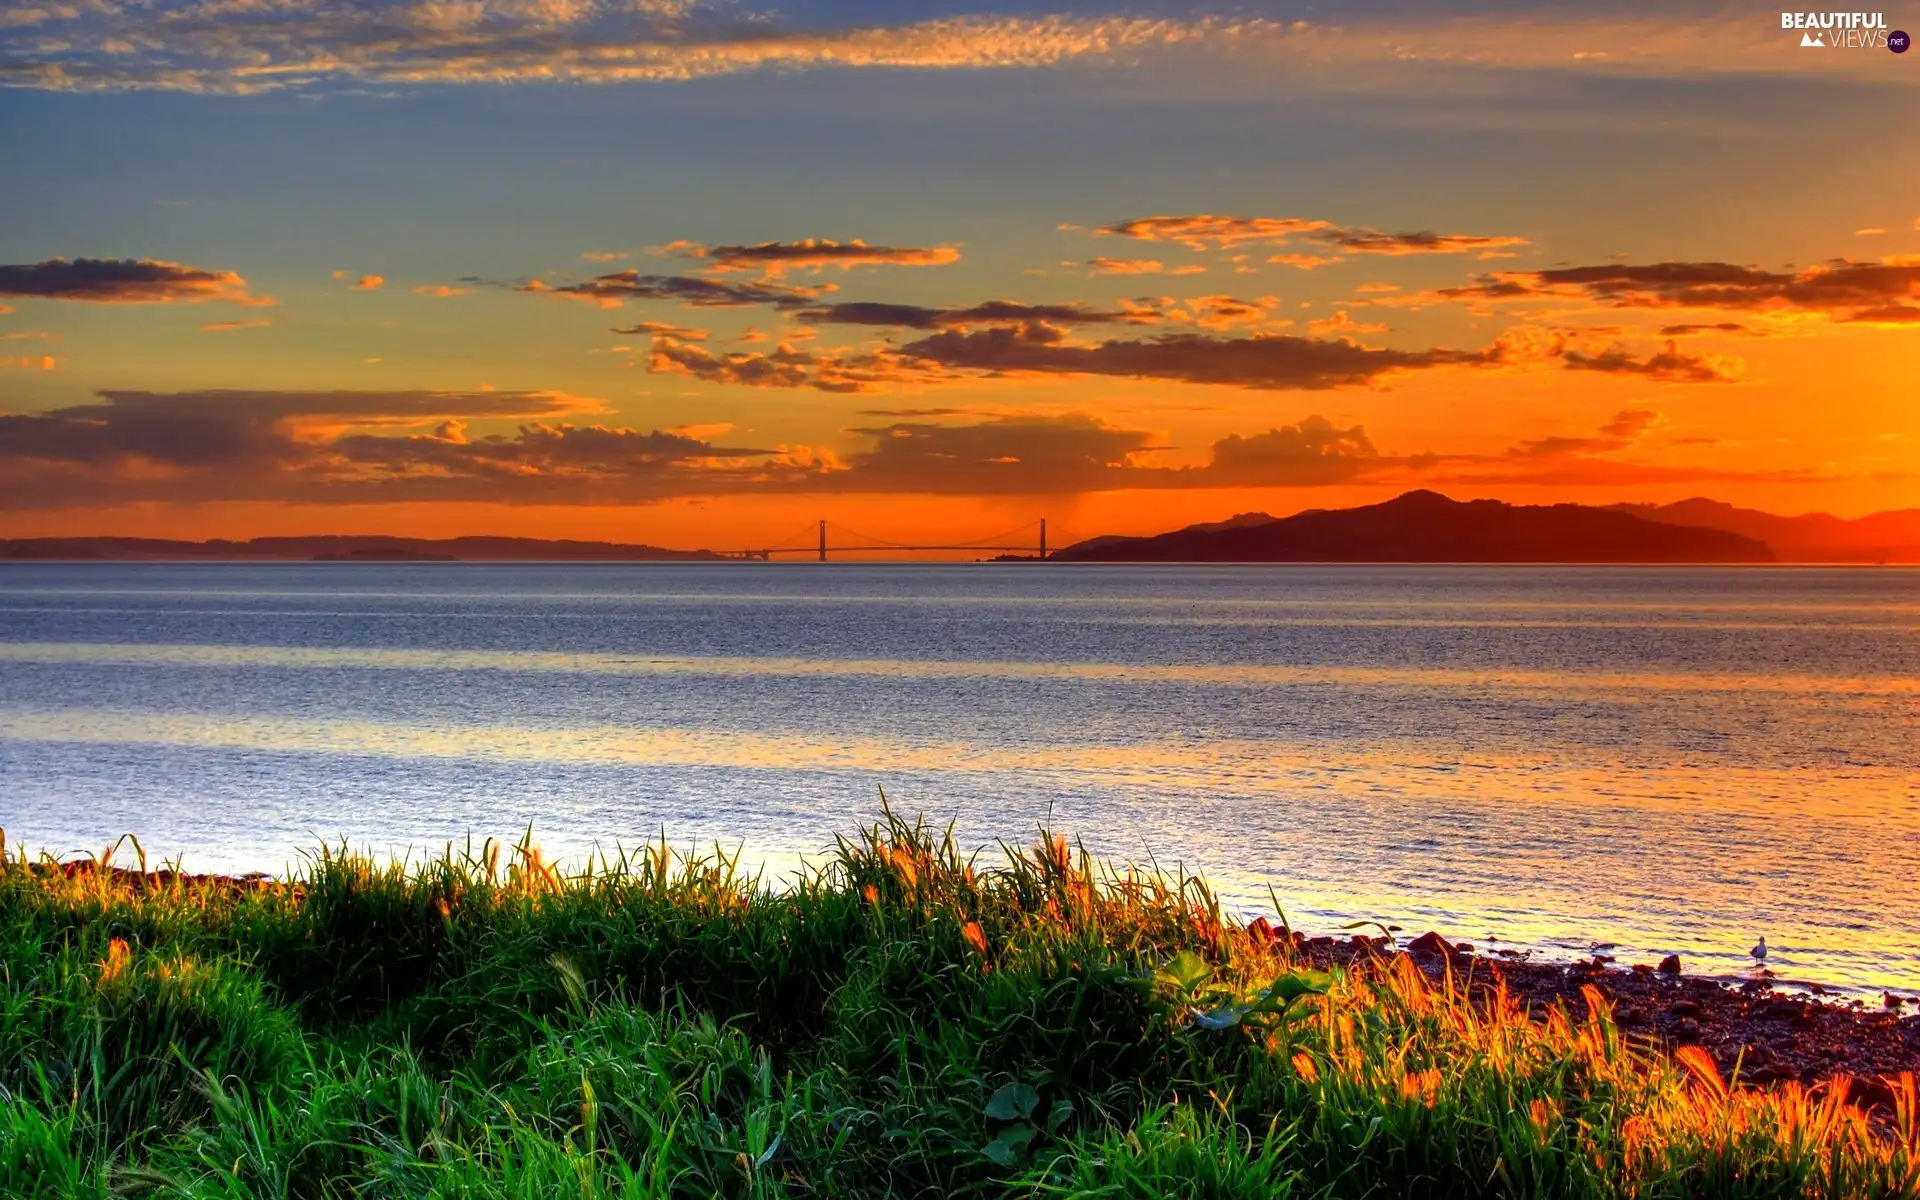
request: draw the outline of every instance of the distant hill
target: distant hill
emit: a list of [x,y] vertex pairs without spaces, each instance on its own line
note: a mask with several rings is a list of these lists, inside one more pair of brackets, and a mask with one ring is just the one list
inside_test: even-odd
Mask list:
[[1315,510],[1280,519],[1227,521],[1194,526],[1153,537],[1095,539],[1068,547],[1052,557],[1060,561],[1141,562],[1418,562],[1733,563],[1774,561],[1775,554],[1760,540],[1727,531],[1653,520],[1622,511],[1578,505],[1521,506],[1490,500],[1459,502],[1423,489],[1380,504],[1339,510]]
[[117,537],[46,538],[0,540],[0,560],[219,561],[319,561],[342,562],[477,561],[591,561],[614,562],[669,561],[723,561],[727,557],[707,550],[679,551],[638,544],[508,537],[478,536],[443,539],[420,539],[373,535],[333,535],[302,537],[266,537],[245,541],[213,540],[201,542]]
[[1695,498],[1665,505],[1623,504],[1611,506],[1614,510],[1673,525],[1724,530],[1766,542],[1783,562],[1920,562],[1920,510],[1913,509],[1884,512],[1850,520],[1823,513],[1787,517],[1704,498]]

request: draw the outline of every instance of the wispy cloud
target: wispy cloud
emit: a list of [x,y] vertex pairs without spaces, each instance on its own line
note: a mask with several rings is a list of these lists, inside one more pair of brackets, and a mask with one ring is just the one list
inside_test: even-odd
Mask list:
[[1019,324],[1036,321],[1073,325],[1102,324],[1147,324],[1159,319],[1159,314],[1149,309],[1099,310],[1072,303],[1032,304],[1008,300],[990,300],[978,304],[941,308],[881,302],[846,302],[797,310],[795,318],[813,324],[861,325],[923,330],[990,325]]
[[[137,502],[197,503],[238,500],[326,503],[486,502],[500,504],[634,504],[685,496],[817,492],[972,495],[1085,493],[1089,491],[1321,486],[1358,482],[1459,481],[1557,483],[1740,479],[1805,480],[1807,472],[1744,474],[1697,466],[1636,463],[1611,456],[1646,444],[1663,419],[1651,408],[1621,409],[1590,434],[1540,436],[1491,455],[1400,454],[1381,449],[1362,425],[1341,426],[1319,415],[1214,440],[1199,463],[1168,465],[1176,451],[1162,434],[1085,412],[984,414],[959,407],[875,411],[886,423],[849,428],[850,449],[725,441],[733,426],[714,421],[645,430],[604,422],[601,402],[557,392],[210,391],[167,393],[108,391],[95,402],[34,414],[0,412],[0,509],[51,508]],[[474,425],[512,426],[482,433]]]
[[1589,455],[1617,451],[1632,446],[1660,421],[1661,415],[1657,410],[1645,409],[1620,410],[1592,436],[1553,436],[1524,440],[1507,452],[1509,457],[1527,459],[1559,458],[1577,455]]
[[1639,360],[1623,348],[1615,348],[1596,354],[1588,354],[1575,350],[1566,351],[1564,359],[1569,369],[1633,375],[1669,382],[1705,383],[1730,382],[1737,378],[1743,369],[1741,360],[1727,356],[1707,354],[1697,355],[1682,353],[1671,340],[1665,350]]
[[828,239],[808,238],[790,242],[772,241],[749,245],[719,245],[711,247],[689,242],[674,242],[660,250],[673,256],[706,260],[714,271],[757,271],[775,277],[794,269],[819,270],[828,267],[850,268],[856,266],[938,266],[958,262],[961,256],[956,246],[898,247],[869,244],[859,239],[843,242]]
[[1003,373],[1113,376],[1235,386],[1244,388],[1316,390],[1369,384],[1391,374],[1443,366],[1486,365],[1499,361],[1499,351],[1407,350],[1367,347],[1352,341],[1278,335],[1226,338],[1195,334],[1175,334],[1143,340],[1117,339],[1085,345],[1070,343],[1059,329],[1032,323],[1018,328],[938,333],[900,347],[901,356],[950,368]]
[[[872,390],[880,383],[895,381],[904,373],[886,370],[878,359],[818,355],[783,342],[770,352],[718,352],[660,337],[653,342],[648,369],[657,373],[680,374],[715,383],[764,388],[806,388],[833,393],[857,393]],[[865,369],[870,362],[876,370]]]
[[685,342],[706,341],[710,335],[707,330],[654,321],[641,321],[630,326],[614,328],[610,332],[630,336],[663,337]]
[[811,302],[834,290],[832,285],[801,287],[766,281],[735,283],[694,276],[645,274],[633,268],[571,284],[549,284],[537,279],[516,287],[519,291],[594,302],[603,307],[618,307],[626,301],[662,300],[674,301],[693,307],[735,307],[768,306],[788,308]]
[[1034,69],[1073,63],[1128,66],[1152,55],[1198,51],[1212,69],[1233,68],[1290,87],[1337,91],[1418,89],[1436,72],[1473,72],[1484,76],[1545,71],[1609,76],[1814,75],[1912,87],[1917,77],[1892,55],[1804,54],[1769,21],[1724,12],[1508,11],[1415,16],[1400,12],[1332,21],[1149,17],[1127,14],[1013,15],[989,11],[913,22],[809,27],[715,0],[401,0],[87,0],[0,9],[0,84],[58,90],[160,89],[218,93],[246,93],[344,83],[392,86],[679,81],[765,70],[852,69]]
[[1105,257],[1096,257],[1085,262],[1087,274],[1097,276],[1127,276],[1167,274],[1177,276],[1204,273],[1208,267],[1198,264],[1191,264],[1170,268],[1160,261],[1151,259],[1128,259]]
[[74,259],[56,258],[32,264],[0,265],[0,295],[101,303],[148,303],[224,301],[246,305],[271,304],[270,300],[249,295],[246,282],[237,272],[196,267],[157,259],[96,259],[83,257]]
[[[1400,461],[1382,456],[1360,426],[1341,428],[1319,416],[1214,443],[1204,464],[1160,466],[1161,436],[1089,414],[999,414],[955,422],[965,410],[921,410],[889,423],[846,430],[856,443],[845,458],[826,448],[721,443],[733,426],[711,422],[649,431],[558,419],[598,404],[553,392],[257,392],[103,393],[98,402],[37,414],[0,414],[0,507],[12,509],[141,501],[269,500],[336,503],[480,500],[520,504],[637,503],[677,496],[810,491],[921,494],[1073,493],[1096,490],[1318,485],[1347,481]],[[476,433],[473,421],[518,419],[510,432]]]
[[393,5],[376,0],[320,0],[300,4],[240,0],[95,0],[15,12],[18,35],[0,53],[0,82],[57,90],[153,89],[245,93],[304,87],[331,81],[408,85],[676,81],[770,69],[864,68],[909,69],[1036,68],[1074,61],[1112,61],[1142,50],[1232,37],[1253,24],[1212,19],[1180,20],[1119,16],[963,16],[892,25],[804,29],[726,4],[495,0],[418,0]]
[[1705,323],[1687,323],[1663,326],[1658,330],[1662,336],[1671,338],[1718,334],[1733,335],[1764,336],[1761,332],[1741,323],[1724,321]]
[[[107,391],[96,402],[35,414],[0,414],[0,505],[19,508],[133,499],[202,500],[229,498],[266,498],[305,501],[360,499],[497,499],[510,503],[549,494],[584,498],[610,480],[625,485],[680,466],[775,453],[750,447],[719,447],[683,435],[571,423],[563,418],[602,411],[601,402],[557,392],[300,392],[255,390],[166,393]],[[471,421],[519,421],[512,433],[472,435]]]
[[1211,214],[1165,215],[1126,219],[1096,228],[1095,233],[1153,242],[1173,242],[1194,250],[1230,248],[1244,243],[1283,244],[1288,238],[1329,228],[1329,222],[1300,218],[1241,217]]
[[1341,226],[1322,219],[1295,217],[1249,217],[1214,214],[1187,214],[1131,218],[1099,227],[1094,233],[1152,242],[1173,242],[1194,250],[1224,250],[1246,245],[1284,246],[1301,239],[1336,250],[1333,256],[1294,253],[1271,256],[1267,262],[1307,269],[1341,261],[1344,254],[1394,256],[1483,252],[1530,244],[1525,238],[1509,235],[1444,234],[1428,231],[1394,233],[1361,226]]
[[1320,390],[1374,384],[1396,374],[1445,366],[1484,367],[1517,365],[1534,352],[1503,340],[1479,352],[1440,348],[1415,351],[1367,347],[1349,339],[1308,338],[1271,334],[1232,338],[1184,332],[1151,338],[1074,342],[1059,326],[1035,322],[1009,326],[944,330],[894,348],[837,355],[808,353],[784,345],[772,354],[737,353],[717,355],[692,347],[656,342],[651,371],[688,374],[708,381],[766,387],[801,387],[843,393],[873,392],[896,387],[920,388],[984,376],[1104,376],[1226,386],[1262,390]]
[[1864,263],[1843,258],[1799,271],[1770,271],[1758,267],[1720,262],[1672,261],[1648,264],[1607,264],[1522,272],[1498,272],[1480,275],[1471,284],[1373,302],[1388,304],[1463,302],[1485,305],[1546,300],[1584,302],[1617,309],[1690,309],[1740,312],[1795,311],[1817,313],[1842,321],[1898,323],[1920,318],[1920,261],[1898,258]]

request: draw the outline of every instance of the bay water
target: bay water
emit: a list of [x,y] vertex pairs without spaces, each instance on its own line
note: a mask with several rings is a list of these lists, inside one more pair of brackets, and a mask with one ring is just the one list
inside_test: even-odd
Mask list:
[[776,882],[878,814],[881,790],[898,812],[926,815],[990,858],[1050,826],[1104,857],[1200,872],[1242,913],[1283,909],[1296,926],[1322,931],[1363,919],[1566,957],[1608,942],[1623,963],[1679,952],[1692,969],[1736,975],[1764,932],[1781,976],[1865,989],[1920,989],[1920,571],[1908,569],[736,564],[47,564],[0,565],[0,824],[13,851],[94,852],[124,831],[194,871],[284,870],[322,842],[416,856],[471,837],[533,838],[558,857],[652,841],[729,849]]

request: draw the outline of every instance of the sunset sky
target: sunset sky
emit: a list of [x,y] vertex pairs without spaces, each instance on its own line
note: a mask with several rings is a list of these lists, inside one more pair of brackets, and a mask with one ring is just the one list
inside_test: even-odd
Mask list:
[[[1780,512],[1920,507],[1920,53],[1892,54],[1868,30],[1807,49],[1774,7],[1244,4],[1222,7],[807,0],[777,8],[683,0],[19,0],[0,19],[0,534],[517,533],[725,547],[760,545],[822,516],[881,536],[972,537],[1046,515],[1070,533],[1145,532],[1252,509],[1281,513],[1381,499],[1412,487],[1535,502],[1719,498]],[[1886,11],[1888,29],[1920,29],[1920,6]]]

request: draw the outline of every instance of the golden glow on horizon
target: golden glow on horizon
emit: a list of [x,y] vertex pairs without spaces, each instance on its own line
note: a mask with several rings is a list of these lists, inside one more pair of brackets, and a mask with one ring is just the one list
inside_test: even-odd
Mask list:
[[[452,726],[251,716],[240,718],[103,709],[49,714],[0,708],[0,736],[23,743],[133,744],[409,759],[875,772],[898,777],[904,773],[1024,772],[1100,788],[1223,789],[1236,796],[1314,792],[1359,798],[1378,793],[1417,793],[1424,803],[1524,803],[1531,799],[1667,810],[1689,807],[1688,766],[1623,767],[1616,761],[1581,763],[1517,754],[1435,759],[1431,747],[1378,741],[1333,763],[1318,749],[1276,741],[1167,739],[1163,741],[1047,746],[1030,750],[970,743],[855,736],[825,740],[811,733],[626,725],[558,727]],[[1713,766],[1718,785],[1747,798],[1744,802],[1715,799],[1716,811],[1764,816],[1784,800],[1821,809],[1825,820],[1914,823],[1908,777],[1900,769],[1864,767],[1829,774],[1815,784],[1800,769]]]
[[[335,152],[291,162],[274,190],[188,155],[203,134],[161,122],[151,136],[182,159],[177,175],[134,155],[106,183],[56,154],[17,226],[63,230],[78,246],[17,237],[0,256],[0,340],[23,342],[0,403],[0,536],[244,537],[310,533],[580,537],[688,548],[757,548],[818,517],[895,540],[957,542],[1044,516],[1071,534],[1149,533],[1241,512],[1354,506],[1418,487],[1525,503],[1719,499],[1783,514],[1920,507],[1920,415],[1911,384],[1920,337],[1920,158],[1889,152],[1917,77],[1900,56],[1805,52],[1765,14],[1366,13],[1313,21],[999,10],[929,19],[680,23],[696,7],[491,5],[369,39],[357,4],[285,7],[223,32],[113,0],[23,15],[15,61],[48,110],[22,113],[22,134],[70,146],[71,90],[107,111],[151,87],[191,91],[260,121],[216,136],[225,162],[280,134],[281,109],[249,92],[406,85],[347,105],[310,105]],[[774,159],[729,153],[725,118],[702,97],[778,96]],[[547,136],[545,80],[609,84],[572,90],[567,139]],[[391,117],[429,130],[418,163],[370,135]],[[517,116],[503,123],[431,99],[464,91]],[[498,175],[540,161],[536,192],[499,192]],[[674,138],[628,142],[642,109]],[[1249,124],[1246,111],[1314,112],[1311,120]],[[69,197],[110,193],[137,207],[88,208]],[[224,200],[149,194],[167,179]],[[1686,103],[1649,105],[1666,85],[1686,86]],[[994,108],[1027,86],[1047,102]]]
[[[1717,674],[1697,672],[1486,669],[1447,667],[1353,667],[1243,664],[1065,663],[1022,661],[708,657],[641,658],[611,653],[197,645],[0,642],[0,661],[102,665],[249,666],[291,669],[492,670],[623,675],[685,674],[724,677],[880,677],[898,679],[1072,680],[1253,687],[1333,685],[1378,690],[1538,691],[1555,695],[1623,691],[1769,693],[1834,697],[1920,696],[1920,679],[1893,675],[1871,678],[1800,674]],[[1897,624],[1859,626],[1874,631],[1915,627]],[[781,603],[804,603],[804,598],[781,596]],[[1420,622],[1429,627],[1456,627],[1455,623]]]

